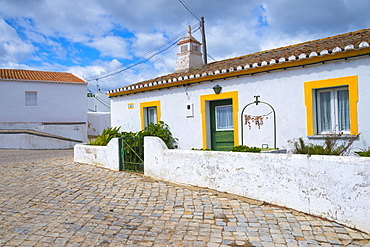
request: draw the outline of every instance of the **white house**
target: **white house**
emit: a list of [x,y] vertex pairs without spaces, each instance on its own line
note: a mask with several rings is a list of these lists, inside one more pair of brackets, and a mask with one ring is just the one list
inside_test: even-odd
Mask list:
[[88,136],[93,138],[102,133],[103,130],[110,127],[110,120],[111,116],[110,111],[110,99],[106,94],[99,91],[95,94],[91,93],[91,92],[87,94],[88,106],[88,111],[87,115],[88,121],[88,131],[87,129]]
[[233,146],[242,144],[250,146],[288,148],[288,141],[301,137],[312,142],[323,140],[327,133],[343,133],[342,138],[359,135],[354,144],[354,148],[367,149],[370,144],[370,115],[367,110],[370,105],[370,28],[357,31],[326,38],[224,60],[203,65],[193,62],[199,59],[200,43],[192,38],[190,34],[179,43],[179,53],[175,73],[109,91],[108,94],[111,98],[111,115],[112,126],[122,126],[121,130],[132,131],[142,130],[149,122],[163,121],[168,124],[181,149],[208,148],[215,150],[229,150]]
[[72,148],[75,144],[87,141],[87,101],[86,97],[87,87],[86,81],[70,73],[25,70],[13,69],[0,69],[0,84],[2,89],[0,93],[0,148],[43,149],[53,149]]

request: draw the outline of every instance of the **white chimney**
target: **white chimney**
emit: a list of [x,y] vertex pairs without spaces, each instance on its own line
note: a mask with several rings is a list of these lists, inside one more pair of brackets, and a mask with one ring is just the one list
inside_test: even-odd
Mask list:
[[175,69],[175,73],[182,72],[186,72],[192,69],[198,68],[204,65],[202,58],[201,47],[202,44],[195,39],[191,34],[191,28],[192,27],[188,26],[188,35],[177,44],[178,46],[178,56]]

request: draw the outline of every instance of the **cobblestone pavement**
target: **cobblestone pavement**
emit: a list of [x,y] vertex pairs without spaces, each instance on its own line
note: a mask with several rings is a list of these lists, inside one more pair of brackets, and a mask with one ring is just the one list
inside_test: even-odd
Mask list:
[[45,153],[26,152],[23,158],[21,151],[11,153],[0,151],[0,245],[5,246],[363,246],[367,245],[370,239],[369,235],[332,222],[288,209],[280,208],[239,197],[202,188],[181,186],[124,172],[116,172],[92,166],[73,163],[72,152],[50,151],[46,152],[46,157],[55,157],[40,160]]

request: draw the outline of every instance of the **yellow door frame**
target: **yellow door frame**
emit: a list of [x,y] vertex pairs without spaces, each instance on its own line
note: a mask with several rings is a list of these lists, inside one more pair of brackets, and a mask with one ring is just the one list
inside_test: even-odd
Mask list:
[[208,126],[206,125],[210,123],[207,122],[207,102],[215,100],[232,99],[233,114],[234,132],[234,145],[238,145],[239,141],[238,114],[238,91],[232,91],[230,92],[221,93],[217,94],[201,95],[200,97],[200,101],[202,121],[202,137],[203,149],[205,149],[209,148],[211,144],[209,143],[208,142],[207,136],[208,130],[207,132]]

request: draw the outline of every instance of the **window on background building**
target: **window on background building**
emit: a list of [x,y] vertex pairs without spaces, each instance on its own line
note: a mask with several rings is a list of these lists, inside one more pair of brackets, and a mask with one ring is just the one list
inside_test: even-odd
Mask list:
[[317,129],[319,134],[323,134],[333,132],[340,133],[338,132],[348,133],[350,130],[349,100],[348,91],[348,87],[341,87],[337,88],[333,88],[318,90],[316,90],[317,121]]
[[151,106],[153,107],[145,107],[144,110],[144,123],[145,123],[144,127],[146,127],[151,123],[156,123],[158,122],[157,113],[157,107],[155,106]]
[[25,105],[28,106],[37,106],[37,92],[30,92],[26,91],[25,94]]

